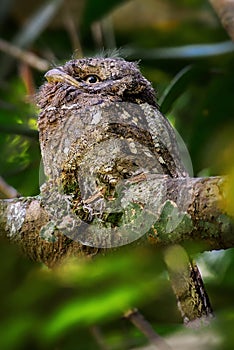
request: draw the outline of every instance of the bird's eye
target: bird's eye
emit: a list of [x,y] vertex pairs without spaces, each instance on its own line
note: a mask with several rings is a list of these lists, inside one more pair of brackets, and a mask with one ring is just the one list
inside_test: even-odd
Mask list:
[[100,78],[98,76],[94,75],[89,75],[85,77],[84,80],[86,82],[90,84],[92,84],[96,83],[100,81]]

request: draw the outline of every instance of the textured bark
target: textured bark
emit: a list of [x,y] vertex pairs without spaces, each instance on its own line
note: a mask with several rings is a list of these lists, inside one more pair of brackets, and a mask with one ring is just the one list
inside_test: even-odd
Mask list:
[[43,237],[43,229],[50,221],[48,212],[44,209],[44,205],[40,197],[20,198],[0,201],[0,232],[1,236],[18,245],[24,254],[34,261],[42,262],[48,266],[51,267],[60,262],[65,258],[72,256],[88,256],[96,253],[98,249],[81,246],[83,245],[78,242],[73,241],[66,236],[62,234],[57,230],[51,231],[51,237]]
[[[205,242],[207,245],[207,249],[224,249],[232,247],[234,242],[233,229],[233,218],[227,215],[225,208],[227,194],[225,192],[225,179],[221,177],[211,177],[207,178],[171,179],[166,180],[168,189],[166,201],[167,205],[164,205],[165,215],[158,220],[155,227],[160,226],[152,236],[163,244],[169,244],[182,242],[188,240],[200,242]],[[172,216],[179,218],[183,217],[176,229],[169,234],[165,232],[164,219],[167,221],[171,209],[173,209]],[[186,204],[187,210],[183,209],[184,202],[179,198],[187,195]]]
[[[224,205],[226,196],[224,186],[226,180],[220,177],[208,178],[183,178],[173,179],[166,176],[154,178],[132,184],[126,195],[126,199],[129,203],[138,201],[143,205],[148,202],[153,210],[149,211],[150,220],[154,217],[153,226],[140,238],[145,242],[155,245],[165,246],[188,241],[204,242],[207,250],[229,248],[234,246],[234,228],[232,218],[225,213]],[[19,245],[24,253],[33,260],[42,262],[51,267],[70,255],[80,256],[91,256],[106,250],[84,246],[77,241],[71,239],[58,230],[52,219],[42,195],[37,197],[21,198],[0,201],[0,234]],[[185,193],[191,193],[186,200],[186,208],[181,200]],[[89,235],[89,225],[83,228]],[[161,194],[157,191],[160,186]],[[139,195],[143,190],[144,196]],[[157,192],[155,196],[154,188]]]

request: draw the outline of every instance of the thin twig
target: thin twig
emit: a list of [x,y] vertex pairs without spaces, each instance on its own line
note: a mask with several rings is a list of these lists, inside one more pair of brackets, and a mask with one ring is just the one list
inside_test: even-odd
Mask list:
[[19,67],[19,73],[24,83],[26,90],[27,97],[28,96],[34,96],[36,92],[35,84],[34,81],[33,76],[32,69],[29,65],[24,62],[20,62]]
[[163,350],[171,350],[171,348],[164,340],[164,339],[157,334],[151,325],[138,310],[134,308],[127,311],[124,315],[124,317],[132,322],[135,326],[137,328],[144,334],[151,344],[153,344],[157,347],[154,349]]
[[105,43],[105,47],[108,49],[116,49],[117,46],[116,45],[115,35],[113,27],[112,18],[111,16],[106,16],[106,17],[102,19],[101,23],[102,31],[103,38]]
[[4,40],[0,38],[0,51],[2,51],[13,57],[18,59],[26,63],[36,69],[43,72],[49,69],[50,65],[48,61],[44,59],[39,58],[39,57],[32,53],[24,50],[16,46],[11,44]]
[[90,330],[98,345],[101,350],[109,350],[109,346],[107,345],[103,336],[101,332],[99,327],[95,326],[94,326],[90,328]]
[[99,50],[104,48],[104,42],[101,23],[100,21],[94,21],[91,26],[91,30],[94,42],[97,49],[99,49]]
[[8,184],[7,183],[0,175],[0,193],[1,193],[7,197],[5,198],[14,198],[18,196],[19,196],[19,194],[17,190]]
[[68,12],[66,16],[65,15],[64,23],[70,37],[73,49],[75,53],[76,58],[82,58],[83,56],[83,52],[79,36],[78,30],[76,27],[75,21],[74,20],[72,16],[71,16]]

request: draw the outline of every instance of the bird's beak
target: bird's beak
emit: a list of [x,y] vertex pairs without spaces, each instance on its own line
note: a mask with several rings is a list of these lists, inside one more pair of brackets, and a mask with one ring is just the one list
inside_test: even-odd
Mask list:
[[80,86],[78,81],[63,71],[58,68],[54,68],[50,70],[44,75],[48,82],[50,83],[61,82],[66,83],[73,86],[78,87]]

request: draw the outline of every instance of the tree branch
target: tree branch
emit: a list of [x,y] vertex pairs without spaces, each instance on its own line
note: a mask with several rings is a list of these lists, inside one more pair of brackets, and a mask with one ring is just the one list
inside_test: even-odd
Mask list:
[[155,349],[162,350],[172,350],[172,349],[165,341],[165,340],[156,333],[152,326],[137,309],[131,309],[126,312],[125,311],[124,317],[130,321],[137,328],[144,334],[151,344],[155,346]]
[[234,2],[231,0],[210,0],[210,2],[220,19],[223,26],[229,35],[233,42],[234,40]]
[[2,51],[13,57],[18,59],[22,61],[36,69],[43,72],[49,69],[49,63],[44,59],[40,58],[34,54],[30,52],[24,50],[16,46],[11,44],[4,40],[0,38],[0,51]]
[[[147,230],[147,219],[150,226],[147,231],[142,231],[142,239],[154,245],[164,246],[189,241],[204,242],[207,250],[218,249],[226,249],[234,246],[234,234],[233,218],[227,215],[225,208],[225,179],[221,177],[205,178],[183,178],[173,179],[167,176],[153,176],[139,182],[129,183],[129,188],[123,188],[119,195],[129,205],[138,203],[141,209],[136,216],[136,211],[132,210],[133,215],[130,219],[133,230],[143,220]],[[74,213],[70,207],[64,216],[63,202],[72,204],[72,200],[63,194],[59,194],[60,199],[55,198],[55,211],[51,210],[51,199],[42,191],[42,195],[37,197],[19,198],[0,201],[0,234],[19,245],[25,254],[33,260],[42,262],[51,267],[68,256],[88,256],[97,254],[101,245],[98,237],[93,237],[93,248],[83,244],[83,237],[89,237],[100,230],[100,226],[94,227],[98,223],[87,224],[79,218],[80,213],[76,212],[74,222]],[[73,222],[72,232],[81,232],[81,236],[73,236],[66,228]],[[118,232],[111,229],[106,233],[121,236],[121,227],[118,227]],[[59,212],[62,219],[57,218]],[[53,199],[56,194],[52,193]],[[81,244],[78,238],[81,237]],[[123,208],[123,212],[127,210]]]

